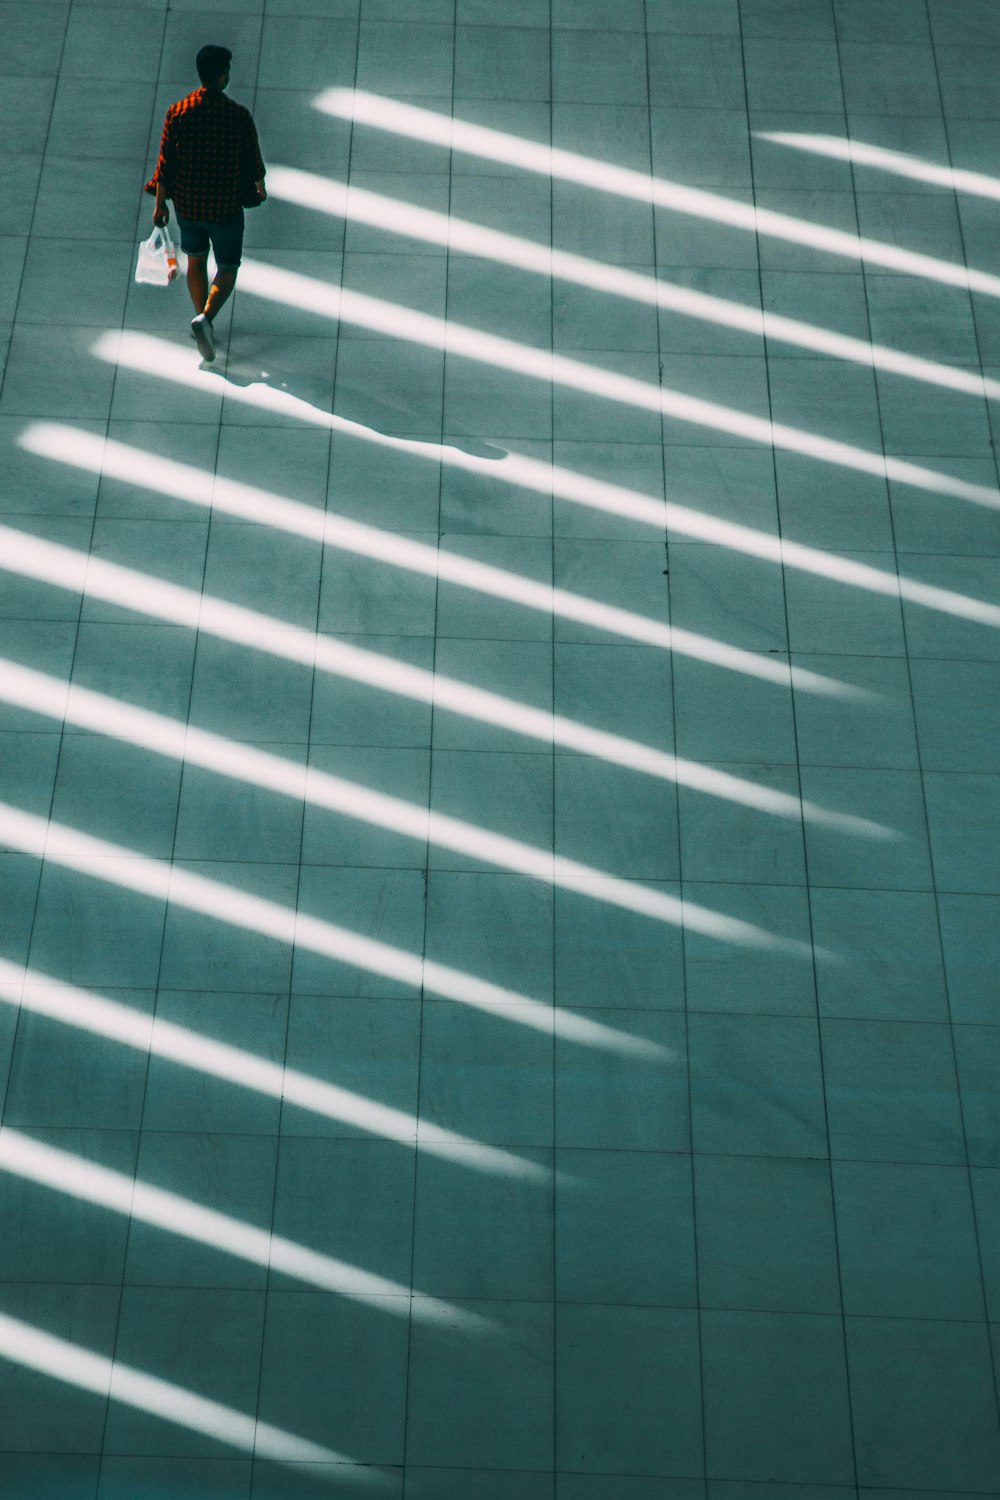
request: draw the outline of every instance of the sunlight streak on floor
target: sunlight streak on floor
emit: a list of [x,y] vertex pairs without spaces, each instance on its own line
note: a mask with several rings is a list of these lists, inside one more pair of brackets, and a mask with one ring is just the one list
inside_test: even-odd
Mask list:
[[[65,682],[0,658],[0,699],[27,709],[187,764],[193,764],[233,780],[264,789],[481,860],[541,882],[672,925],[679,923],[679,900],[643,884],[610,875],[604,871],[344,779],[74,685],[67,691]],[[723,797],[775,816],[831,828],[845,835],[898,843],[899,833],[877,822],[831,809],[694,762],[678,762],[677,781],[709,795]]]
[[[615,735],[333,638],[318,635],[285,622],[15,530],[0,525],[0,569],[92,597],[289,661],[481,721],[547,744],[553,744],[674,783],[678,778],[678,762],[672,754]],[[715,784],[718,795],[734,795],[741,783],[691,762],[691,783],[703,791]],[[757,788],[752,795],[766,801],[774,794]]]
[[494,1326],[488,1319],[334,1258],[197,1203],[185,1197],[111,1169],[3,1126],[0,1130],[0,1169],[23,1179],[212,1248],[242,1260],[396,1316],[481,1334],[491,1331]]
[[[515,453],[507,453],[500,462],[483,459],[452,446],[395,437],[322,412],[305,401],[264,384],[241,386],[199,369],[189,353],[165,341],[129,332],[102,335],[94,350],[103,359],[231,399],[271,409],[430,461],[434,461],[632,520],[659,530],[666,528],[693,540],[703,541],[816,576],[889,596],[900,595],[929,609],[990,626],[1000,625],[1000,614],[987,602],[920,582],[738,523],[710,515]],[[864,697],[863,691],[832,679],[672,627],[672,651],[768,680],[792,684],[799,690],[831,696]]]
[[603,263],[300,170],[277,165],[268,168],[268,196],[446,248],[451,252],[476,256],[627,299],[830,356],[981,398],[1000,399],[1000,381],[809,323],[705,293],[615,265]]
[[178,1024],[61,981],[52,976],[0,959],[0,1002],[149,1055],[159,1057],[184,1068],[275,1099],[318,1116],[432,1155],[441,1154],[474,1170],[539,1182],[551,1181],[552,1172],[499,1147],[490,1146],[425,1119],[387,1105]]
[[[352,1459],[166,1381],[48,1333],[24,1321],[0,1313],[0,1357],[106,1399],[140,1410],[160,1419],[213,1438],[259,1458],[291,1463],[352,1464]],[[386,1487],[390,1483],[377,1469],[351,1468],[351,1481]]]
[[[452,552],[202,470],[63,424],[35,423],[18,440],[21,447],[37,455],[212,510],[382,562],[391,566],[495,597],[542,614],[570,620],[636,642],[712,661],[731,670],[738,670],[736,648],[673,631],[670,625]],[[747,652],[755,666],[754,675],[787,680],[787,668]]]
[[836,160],[846,161],[968,195],[1000,200],[1000,178],[978,172],[940,165],[916,156],[876,146],[853,139],[816,133],[755,131],[754,136],[767,141]]
[[[587,1047],[599,1048],[634,1057],[656,1057],[672,1054],[657,1044],[441,963],[169,863],[0,803],[0,838],[19,851],[94,879],[274,940],[278,942],[475,1009],[511,1023]],[[804,945],[775,937],[754,926],[708,912],[715,935],[752,946],[799,952]]]
[[500,369],[640,409],[859,472],[967,501],[993,509],[1000,509],[1000,492],[995,487],[974,484],[920,465],[797,428],[679,391],[665,388],[579,360],[551,352],[251,259],[241,263],[241,291],[290,306],[305,307],[316,314]]
[[361,90],[334,87],[318,96],[313,105],[324,113],[451,150],[507,164],[544,176],[573,182],[586,187],[836,255],[996,297],[1000,296],[1000,277],[951,262],[749,204],[564,150]]

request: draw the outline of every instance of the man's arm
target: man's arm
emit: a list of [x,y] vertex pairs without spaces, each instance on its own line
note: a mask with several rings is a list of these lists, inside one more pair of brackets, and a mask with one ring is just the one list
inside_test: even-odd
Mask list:
[[246,119],[247,133],[247,139],[246,143],[252,168],[255,188],[261,203],[266,200],[267,194],[264,182],[266,170],[260,149],[256,128],[252,117],[248,110]]
[[170,216],[166,200],[166,191],[161,179],[156,181],[156,194],[153,215],[153,222],[155,227],[163,227],[167,225]]
[[174,147],[171,117],[169,112],[164,122],[157,165],[152,178],[146,186],[146,191],[155,193],[155,200],[153,212],[153,224],[158,227],[164,227],[169,221],[169,210],[167,206],[167,199],[171,194],[173,183],[173,169]]

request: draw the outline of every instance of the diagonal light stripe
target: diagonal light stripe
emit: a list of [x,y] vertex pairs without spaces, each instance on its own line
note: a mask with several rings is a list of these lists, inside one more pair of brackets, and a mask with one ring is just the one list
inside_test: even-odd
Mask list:
[[842,137],[809,133],[756,131],[755,135],[761,139],[829,158],[846,161],[968,195],[1000,200],[1000,178],[974,171],[939,165],[916,156]]
[[[0,1357],[96,1395],[148,1413],[169,1423],[210,1436],[255,1457],[286,1463],[354,1464],[352,1459],[203,1396],[44,1331],[24,1321],[0,1313]],[[395,1491],[395,1482],[374,1467],[360,1466],[351,1470],[351,1482]]]
[[[314,669],[336,675],[506,729],[547,744],[553,744],[670,781],[677,780],[677,760],[669,754],[489,692],[296,627],[257,613],[0,525],[0,568],[192,629]],[[683,902],[684,919],[693,930],[736,934],[719,915]],[[717,795],[731,795],[741,786],[740,780],[701,766],[699,790],[715,785]],[[762,807],[770,795],[769,789],[756,788]]]
[[[0,803],[0,839],[19,851],[94,879],[206,916],[218,922],[269,937],[277,942],[361,969],[525,1027],[589,1047],[602,1048],[633,1056],[669,1056],[669,1049],[435,961],[195,873]],[[746,928],[749,943],[799,952],[804,946],[773,938],[750,925],[732,921],[733,929]]]
[[5,1126],[0,1129],[0,1170],[28,1181],[223,1252],[237,1258],[397,1316],[478,1333],[487,1332],[495,1326],[485,1318],[309,1248],[173,1193],[57,1148]]
[[[266,385],[238,386],[196,368],[189,354],[162,340],[128,333],[103,335],[93,351],[102,358],[233,399],[281,412],[304,422],[324,426],[431,461],[440,462],[510,484],[663,529],[839,583],[894,597],[898,595],[929,609],[990,626],[1000,623],[995,607],[980,600],[918,581],[737,523],[706,515],[701,512],[510,452],[498,463],[447,445],[393,437],[319,411],[309,403]],[[776,662],[675,629],[672,650],[769,680],[791,682],[797,689],[831,696],[862,697],[864,692],[840,682]]]
[[449,1160],[483,1171],[540,1182],[551,1181],[552,1173],[501,1148],[490,1146],[429,1121],[182,1026],[61,981],[56,978],[0,959],[0,1002],[149,1055],[160,1057],[177,1065],[275,1099],[330,1120],[341,1122],[374,1136],[433,1154],[446,1154]]
[[[362,785],[182,723],[103,694],[71,685],[68,692],[65,682],[0,657],[0,699],[54,719],[126,742],[151,752],[378,826],[509,870],[535,880],[674,925],[677,921],[677,900],[654,889],[393,796],[376,792]],[[777,816],[835,828],[842,833],[895,842],[900,835],[884,825],[852,815],[834,812],[811,802],[696,765],[683,762],[678,779],[687,771],[690,779],[683,783]]]
[[336,87],[316,97],[314,107],[325,113],[451,150],[509,164],[534,173],[571,182],[614,195],[841,256],[996,297],[1000,295],[1000,277],[950,262],[722,196],[529,140],[364,91]]
[[310,310],[316,314],[531,378],[652,412],[823,462],[1000,510],[1000,492],[994,487],[974,484],[920,465],[865,449],[628,376],[350,290],[257,261],[244,260],[241,270],[241,290],[263,298]]
[[972,372],[680,285],[614,265],[603,263],[297,169],[273,165],[268,168],[268,196],[418,240],[447,247],[450,251],[488,259],[647,305],[667,309],[689,318],[702,320],[904,377],[983,398],[1000,399],[1000,381]]
[[[670,625],[512,572],[268,492],[63,424],[33,423],[18,440],[19,446],[41,457],[124,482],[140,484],[144,489],[272,528],[398,568],[498,598],[542,614],[581,623],[622,638],[684,654],[693,654],[692,639],[686,632],[674,632]],[[722,658],[727,648],[712,641],[699,658]],[[756,657],[757,672],[788,669]],[[731,656],[722,663],[731,667],[735,659]]]

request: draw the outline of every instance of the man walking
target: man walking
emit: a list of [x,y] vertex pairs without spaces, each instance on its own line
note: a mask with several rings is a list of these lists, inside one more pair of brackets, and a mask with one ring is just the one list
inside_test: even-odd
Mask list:
[[[190,331],[205,362],[216,357],[212,322],[234,288],[241,259],[244,230],[244,208],[265,201],[265,169],[251,112],[224,95],[230,80],[231,50],[208,44],[197,53],[196,66],[202,87],[172,105],[165,116],[157,167],[144,191],[155,194],[153,224],[162,228],[169,221],[168,198],[173,201],[183,249],[188,258],[187,283],[196,312]],[[207,255],[211,243],[218,269],[210,288],[207,275]]]

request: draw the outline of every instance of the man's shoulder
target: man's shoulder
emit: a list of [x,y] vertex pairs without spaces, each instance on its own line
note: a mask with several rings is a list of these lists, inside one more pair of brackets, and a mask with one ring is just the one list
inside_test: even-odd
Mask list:
[[204,98],[204,91],[199,88],[183,98],[175,102],[168,108],[166,117],[168,121],[179,117],[198,107]]

